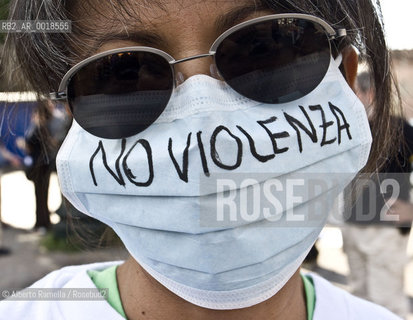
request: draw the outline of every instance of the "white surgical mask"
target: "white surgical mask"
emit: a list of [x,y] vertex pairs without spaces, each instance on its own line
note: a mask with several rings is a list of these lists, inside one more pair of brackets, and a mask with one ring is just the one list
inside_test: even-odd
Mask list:
[[[295,217],[306,217],[312,204],[317,201],[334,198],[365,164],[370,150],[371,136],[364,108],[338,70],[339,62],[332,60],[325,78],[315,90],[303,98],[288,103],[271,105],[253,101],[239,95],[222,82],[205,75],[197,75],[190,78],[177,88],[163,114],[149,128],[133,137],[121,140],[102,139],[85,132],[75,121],[57,156],[57,169],[63,194],[77,209],[111,226],[122,240],[130,253],[145,270],[171,291],[193,304],[212,309],[232,309],[248,307],[262,302],[277,293],[296,271],[316,239],[324,224],[330,204],[309,225],[290,224],[288,214],[293,208]],[[321,193],[305,193],[299,201],[288,201],[288,188],[284,186],[304,175],[314,173],[328,175],[332,173],[346,173],[346,178],[341,181],[327,178],[329,187]],[[264,195],[270,195],[261,204],[247,204],[247,210],[262,210],[254,219],[243,211],[243,203],[238,203],[238,197],[250,187],[255,190],[262,188]],[[263,206],[279,208],[269,219]],[[236,182],[243,174],[248,175],[248,183]],[[270,193],[278,187],[279,193]]]

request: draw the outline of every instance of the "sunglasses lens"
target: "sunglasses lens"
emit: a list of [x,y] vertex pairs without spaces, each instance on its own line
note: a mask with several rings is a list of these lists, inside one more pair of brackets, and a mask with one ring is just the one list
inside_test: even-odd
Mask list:
[[322,26],[308,20],[288,18],[265,21],[244,27],[232,33],[220,43],[216,51],[216,65],[223,79],[237,92],[251,99],[266,103],[281,103],[296,100],[306,95],[316,88],[326,74],[330,61],[330,45],[325,31]]
[[143,51],[137,52],[132,51],[111,54],[92,61],[76,72],[69,82],[68,89],[68,101],[75,119],[86,131],[103,138],[115,139],[132,136],[146,129],[156,120],[166,107],[173,89],[173,72],[167,60],[158,54]]

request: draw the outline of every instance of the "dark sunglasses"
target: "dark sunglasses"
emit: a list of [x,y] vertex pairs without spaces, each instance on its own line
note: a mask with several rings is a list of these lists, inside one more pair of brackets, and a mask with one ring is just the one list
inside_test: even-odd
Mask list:
[[78,63],[66,73],[61,82],[58,91],[50,94],[51,100],[67,100],[74,119],[89,133],[102,138],[116,139],[129,137],[145,130],[157,119],[166,107],[176,85],[174,65],[189,60],[212,56],[220,77],[234,90],[245,97],[259,102],[271,104],[283,103],[299,99],[314,90],[323,79],[329,67],[331,56],[330,41],[346,36],[346,29],[335,30],[322,19],[310,15],[300,14],[275,14],[252,19],[234,26],[219,36],[212,45],[208,53],[177,60],[163,51],[154,48],[140,46],[114,49],[94,55]]

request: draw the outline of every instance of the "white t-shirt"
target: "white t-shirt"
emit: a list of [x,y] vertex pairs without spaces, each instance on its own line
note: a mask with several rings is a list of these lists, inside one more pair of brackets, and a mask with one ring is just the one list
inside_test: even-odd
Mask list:
[[[106,300],[90,301],[16,301],[4,300],[0,302],[0,319],[37,320],[73,320],[71,319],[82,320],[98,319],[123,320],[122,316],[114,309],[112,308]],[[401,319],[384,308],[369,302],[362,300],[337,287],[320,277],[314,274],[310,274],[314,282],[316,297],[316,302],[313,320],[362,320],[368,320],[372,319],[377,320],[391,320]],[[97,263],[75,266],[69,266],[52,272],[33,284],[30,288],[96,288],[86,271],[89,270],[103,270],[113,265],[122,263],[122,261]]]

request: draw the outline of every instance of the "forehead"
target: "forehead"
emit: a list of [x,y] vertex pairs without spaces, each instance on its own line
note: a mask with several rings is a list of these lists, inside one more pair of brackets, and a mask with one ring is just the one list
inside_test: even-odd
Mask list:
[[[75,32],[82,45],[78,50],[83,57],[89,55],[107,43],[116,40],[126,41],[133,40],[133,35],[145,30],[145,35],[139,34],[140,41],[134,44],[154,46],[163,49],[167,49],[158,44],[166,40],[179,42],[191,37],[196,37],[206,43],[230,27],[249,18],[264,14],[263,10],[269,13],[276,12],[271,10],[258,0],[181,0],[177,1],[169,0],[126,0],[116,1],[78,0],[70,10],[76,22]],[[119,43],[114,47],[126,46],[126,43]],[[97,50],[101,51],[105,48]]]
[[128,5],[136,8],[135,13],[138,13],[141,17],[141,19],[148,20],[163,18],[186,17],[186,20],[191,19],[207,17],[213,17],[232,10],[238,7],[260,7],[260,2],[253,0],[183,0],[179,1],[165,0],[158,0],[153,1],[145,1],[144,4],[136,1]]
[[[135,1],[131,0],[111,1],[83,0],[78,0],[72,4],[71,11],[82,18],[101,18],[105,17],[109,19],[124,18],[135,19],[140,22],[154,22],[158,19],[172,18],[185,15],[189,19],[197,17],[212,16],[225,12],[237,7],[244,6],[255,7],[260,8],[263,4],[258,0],[181,0],[177,1],[169,0],[141,0]],[[90,10],[85,11],[86,8]]]
[[171,23],[184,25],[201,23],[210,24],[215,22],[215,20],[233,12],[241,12],[245,15],[252,15],[255,11],[259,11],[267,7],[258,0],[181,0],[177,1],[169,0],[128,0],[116,1],[78,0],[70,10],[74,19],[79,27],[87,30],[91,30],[95,29],[96,32],[109,32],[113,30],[123,29],[127,31],[133,29],[149,29],[162,28]]

